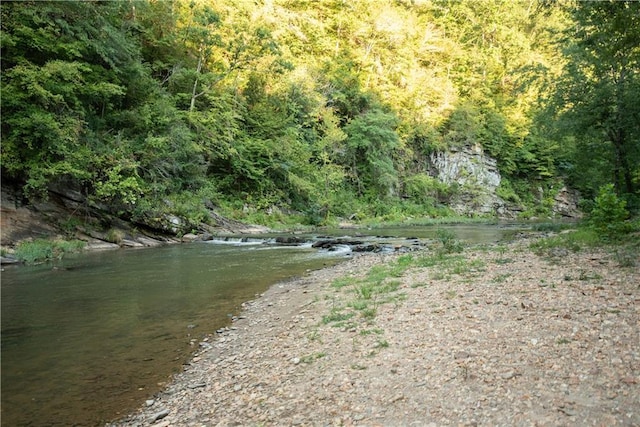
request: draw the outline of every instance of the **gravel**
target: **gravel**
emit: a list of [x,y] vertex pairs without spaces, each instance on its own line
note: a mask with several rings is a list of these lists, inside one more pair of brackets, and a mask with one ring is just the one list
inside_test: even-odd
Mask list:
[[[375,299],[375,315],[366,317],[358,313],[346,322],[328,322],[326,316],[354,299],[354,287],[373,266],[394,264],[400,255],[361,254],[339,265],[273,287],[253,301],[244,304],[244,311],[230,326],[212,334],[192,360],[164,391],[142,403],[139,410],[111,426],[254,426],[258,425],[327,426],[444,426],[449,425],[640,426],[640,273],[637,266],[620,268],[610,253],[602,250],[564,253],[549,259],[530,252],[528,239],[492,247],[466,248],[462,268],[443,265],[410,268],[399,277],[385,279],[400,282],[396,290]],[[334,279],[348,277],[354,286],[333,287]]]

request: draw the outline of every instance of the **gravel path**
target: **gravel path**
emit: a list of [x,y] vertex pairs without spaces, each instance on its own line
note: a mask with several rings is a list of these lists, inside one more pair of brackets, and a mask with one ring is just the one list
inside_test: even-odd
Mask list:
[[[430,252],[408,255],[364,255],[290,282],[275,285],[255,301],[246,303],[244,312],[229,328],[202,342],[199,353],[170,386],[137,412],[112,426],[241,426],[284,425],[439,426],[443,425],[640,426],[640,273],[637,260],[634,267],[621,268],[612,255],[603,251],[572,253],[563,250],[550,259],[530,252],[528,239],[489,248],[471,248],[439,260]],[[364,294],[375,272],[382,273],[380,293]],[[411,263],[412,268],[389,269]]]

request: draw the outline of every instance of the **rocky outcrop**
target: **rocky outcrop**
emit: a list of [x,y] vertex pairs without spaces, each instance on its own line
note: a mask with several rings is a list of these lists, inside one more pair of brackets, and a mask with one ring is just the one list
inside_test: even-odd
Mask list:
[[563,186],[558,192],[554,198],[554,205],[552,209],[555,216],[558,216],[568,218],[581,218],[583,214],[578,207],[578,203],[580,199],[580,193],[576,190],[570,189],[565,186]]
[[[456,149],[452,149],[447,152],[437,152],[430,155],[429,162],[429,173],[440,181],[456,188],[447,205],[458,214],[467,216],[480,215],[494,215],[504,218],[517,218],[523,210],[522,206],[507,202],[497,195],[497,191],[500,186],[502,178],[496,160],[485,153],[479,144]],[[580,197],[578,192],[563,186],[554,197],[551,213],[552,217],[571,218],[581,218],[582,214],[578,207]],[[540,187],[534,196],[541,204],[545,197],[544,191]]]
[[453,149],[447,152],[437,152],[430,155],[429,162],[430,173],[443,183],[456,186],[457,190],[450,200],[449,205],[455,212],[461,215],[491,215],[508,216],[507,204],[495,193],[501,182],[501,177],[496,160],[485,154],[481,146],[476,144],[475,146],[469,146],[458,149]]
[[[86,240],[88,249],[108,249],[122,247],[150,247],[179,242],[180,229],[185,223],[180,217],[166,214],[160,221],[141,221],[134,223],[121,218],[114,213],[115,208],[88,200],[82,192],[70,185],[50,185],[48,199],[28,202],[23,199],[21,188],[3,183],[1,187],[0,212],[1,228],[0,245],[5,248],[14,247],[19,241],[60,236],[60,238]],[[209,240],[213,234],[226,233],[238,233],[247,234],[269,231],[266,227],[252,226],[224,218],[210,209],[211,223],[192,227],[199,230],[195,240]],[[191,238],[187,234],[183,240],[187,241]]]

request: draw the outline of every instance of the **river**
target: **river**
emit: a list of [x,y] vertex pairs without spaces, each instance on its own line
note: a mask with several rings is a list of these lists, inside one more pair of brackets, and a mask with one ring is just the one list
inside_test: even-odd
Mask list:
[[[294,247],[267,245],[261,240],[245,242],[233,239],[229,242],[218,241],[166,246],[155,248],[84,253],[54,263],[35,266],[8,266],[2,272],[2,332],[2,397],[2,426],[39,426],[100,425],[129,413],[170,380],[171,376],[179,371],[202,339],[230,321],[230,316],[239,314],[240,304],[254,298],[276,282],[339,262],[343,257],[334,253],[324,253],[308,246]],[[388,242],[414,237],[425,239],[434,238],[437,227],[409,227],[371,230],[351,230],[360,239]],[[461,240],[476,243],[495,242],[514,232],[516,226],[441,226],[453,230]],[[344,230],[322,232],[336,236],[345,234]]]

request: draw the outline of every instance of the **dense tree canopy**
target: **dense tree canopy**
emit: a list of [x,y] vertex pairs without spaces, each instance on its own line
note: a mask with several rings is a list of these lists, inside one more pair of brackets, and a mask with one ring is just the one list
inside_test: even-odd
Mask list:
[[575,185],[592,195],[596,194],[599,186],[612,182],[618,192],[634,199],[638,196],[638,188],[640,173],[640,106],[637,99],[640,94],[640,3],[633,1],[579,2],[569,9],[576,24],[567,29],[564,50],[567,60],[563,77],[557,86],[556,103],[552,105],[558,113],[557,131],[567,142],[572,151],[568,153],[568,161],[572,167],[571,176]]
[[292,0],[239,1],[229,0],[131,0],[127,2],[66,1],[2,2],[2,178],[24,186],[26,197],[45,197],[52,184],[63,183],[82,190],[92,203],[105,203],[124,216],[151,222],[170,212],[196,223],[206,218],[204,206],[216,205],[237,216],[276,210],[302,212],[308,222],[319,223],[338,216],[387,215],[399,210],[414,214],[430,215],[456,191],[429,177],[425,161],[431,152],[478,144],[497,160],[503,179],[502,195],[514,203],[545,209],[532,195],[532,189],[558,190],[566,181],[593,198],[599,186],[612,182],[619,193],[631,200],[638,195],[640,176],[639,118],[640,3],[630,1],[562,2],[494,0],[490,1]]

